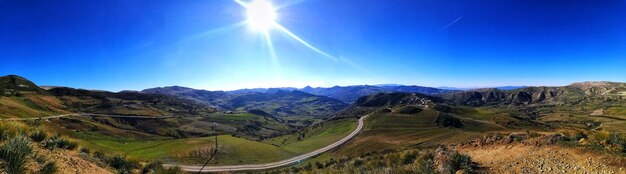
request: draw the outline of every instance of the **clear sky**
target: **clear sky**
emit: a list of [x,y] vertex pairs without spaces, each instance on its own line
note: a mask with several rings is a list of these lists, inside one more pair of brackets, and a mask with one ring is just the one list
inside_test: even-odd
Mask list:
[[292,86],[296,87],[391,83],[430,86],[479,87],[509,85],[562,85],[578,81],[593,81],[602,80],[626,82],[626,0],[592,0],[471,0],[277,0],[270,2],[277,7],[277,23],[328,56],[322,55],[278,28],[270,29],[271,46],[263,33],[252,30],[242,22],[246,20],[246,8],[231,0],[0,0],[0,75],[15,74],[23,76],[41,85],[53,85],[117,91],[126,89],[137,90],[151,87],[177,85],[211,90],[262,87]]

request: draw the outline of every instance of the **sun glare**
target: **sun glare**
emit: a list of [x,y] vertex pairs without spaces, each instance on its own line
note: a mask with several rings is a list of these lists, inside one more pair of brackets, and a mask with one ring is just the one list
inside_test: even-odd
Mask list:
[[264,0],[255,0],[246,6],[247,12],[247,21],[251,29],[258,31],[266,31],[272,28],[276,21],[277,14],[271,2]]

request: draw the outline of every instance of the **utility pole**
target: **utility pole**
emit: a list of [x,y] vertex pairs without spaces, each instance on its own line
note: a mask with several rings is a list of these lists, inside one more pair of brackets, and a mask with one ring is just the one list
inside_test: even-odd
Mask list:
[[204,164],[198,172],[198,174],[201,174],[203,169],[204,169],[207,164],[212,160],[217,153],[218,151],[218,141],[217,134],[218,136],[216,129],[216,123],[213,124],[213,129],[215,132],[214,136],[215,140],[215,147],[213,151],[213,152],[210,157]]
[[216,132],[214,136],[215,140],[215,145],[214,152],[217,153],[218,147],[218,138],[216,128],[217,123],[214,123],[213,126],[215,128],[213,128],[215,132]]

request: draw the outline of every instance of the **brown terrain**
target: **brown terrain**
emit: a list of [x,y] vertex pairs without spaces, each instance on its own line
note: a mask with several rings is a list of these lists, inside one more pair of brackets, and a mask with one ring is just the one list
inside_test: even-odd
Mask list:
[[490,138],[475,141],[457,146],[456,149],[461,153],[467,154],[471,156],[473,161],[477,163],[479,167],[479,173],[578,173],[582,174],[593,173],[605,173],[609,174],[616,173],[626,173],[626,167],[622,165],[626,163],[625,158],[611,154],[605,153],[574,147],[565,147],[561,145],[555,144],[554,138],[549,136],[543,136],[536,138],[532,138],[521,141],[517,141],[507,138],[497,140]]
[[[89,160],[93,158],[88,155],[72,150],[58,149],[52,150],[48,150],[44,149],[34,148],[32,152],[37,154],[37,156],[42,156],[50,161],[54,161],[57,167],[57,173],[62,174],[105,174],[114,173],[115,170],[110,168],[105,164],[98,164],[95,159]],[[28,164],[30,171],[37,171],[39,168],[36,161],[33,160]]]

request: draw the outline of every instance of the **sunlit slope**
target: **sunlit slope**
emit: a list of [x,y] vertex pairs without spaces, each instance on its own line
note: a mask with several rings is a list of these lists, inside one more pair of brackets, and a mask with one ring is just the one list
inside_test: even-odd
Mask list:
[[441,144],[451,144],[464,142],[479,137],[488,131],[503,130],[500,126],[493,123],[473,120],[448,115],[444,117],[443,113],[434,110],[426,109],[418,113],[410,114],[386,113],[382,112],[372,113],[366,121],[366,128],[356,139],[338,151],[339,154],[352,155],[356,155],[363,153],[388,149],[401,149],[408,146],[427,146]]
[[0,77],[0,118],[15,118],[38,117],[68,113],[76,113],[78,112],[123,115],[141,115],[150,116],[173,115],[179,116],[200,115],[205,115],[215,112],[214,108],[188,100],[175,98],[170,96],[154,94],[146,94],[135,92],[123,92],[117,93],[102,91],[85,90],[62,87],[55,87],[48,90],[43,89],[27,79],[13,75]]
[[24,78],[13,75],[0,77],[0,118],[14,118],[37,117],[66,113],[68,113],[67,108],[62,101],[55,97],[49,95],[44,89],[40,88],[32,82]]
[[490,131],[504,130],[503,126],[487,120],[481,120],[461,116],[456,113],[464,110],[445,100],[435,97],[420,94],[408,93],[382,93],[380,94],[360,98],[355,104],[346,110],[337,114],[335,118],[352,117],[366,115],[371,115],[366,120],[366,126],[363,132],[347,145],[337,151],[335,154],[352,156],[375,151],[382,151],[386,149],[401,149],[410,146],[427,146],[441,144],[448,144],[459,143],[479,137]]
[[[71,137],[84,146],[93,150],[109,154],[117,154],[140,160],[160,160],[185,164],[200,164],[208,157],[215,144],[213,135],[218,133],[219,151],[211,165],[250,164],[280,161],[294,156],[315,150],[328,145],[342,138],[355,129],[356,119],[345,119],[326,122],[322,125],[303,131],[304,137],[299,134],[285,135],[261,141],[254,139],[259,136],[271,136],[261,132],[264,131],[273,131],[269,134],[287,133],[291,131],[274,121],[267,121],[263,116],[251,115],[234,114],[230,115],[216,115],[207,117],[155,119],[141,121],[124,119],[71,117],[53,120],[46,124],[49,129]],[[258,126],[264,130],[256,132],[249,128],[254,125]],[[213,121],[217,122],[216,131],[212,127]],[[229,122],[236,122],[241,125],[229,124]]]
[[309,152],[326,146],[341,139],[349,134],[357,127],[357,119],[351,118],[345,118],[347,119],[332,120],[312,125],[301,130],[293,134],[286,135],[266,140],[264,142],[280,147],[291,153],[297,153],[297,154]]

